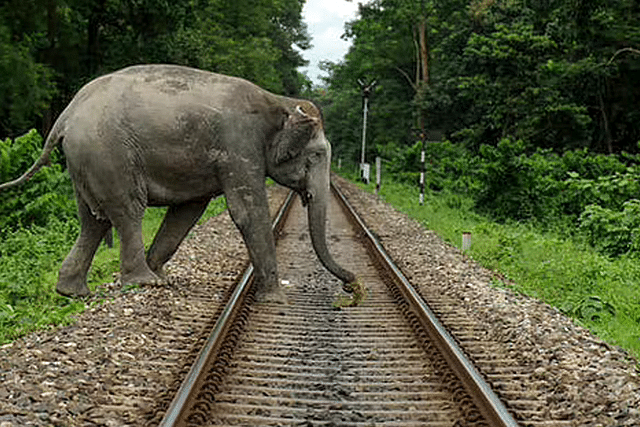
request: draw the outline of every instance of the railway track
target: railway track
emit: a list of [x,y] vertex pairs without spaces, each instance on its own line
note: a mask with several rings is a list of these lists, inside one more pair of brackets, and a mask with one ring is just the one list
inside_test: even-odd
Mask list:
[[[442,425],[495,425],[482,419],[482,409],[448,369],[446,382],[438,370],[446,358],[430,359],[436,348],[419,329],[419,318],[409,321],[413,335],[407,333],[407,322],[396,314],[407,311],[408,304],[397,305],[398,293],[388,293],[371,267],[378,265],[352,238],[364,238],[342,217],[331,217],[330,251],[343,263],[359,273],[370,292],[360,306],[333,309],[341,285],[319,265],[308,240],[303,209],[294,204],[288,225],[277,248],[280,272],[291,300],[287,306],[252,305],[243,312],[245,331],[231,330],[237,344],[226,344],[201,408],[205,425]],[[248,261],[246,247],[227,213],[196,226],[167,266],[169,285],[128,288],[111,282],[100,286],[86,304],[90,307],[70,325],[41,331],[0,347],[0,426],[35,426],[159,426],[229,299]],[[493,272],[484,269],[414,221],[337,176],[335,180],[414,285],[522,427],[640,426],[637,360],[603,342],[541,302],[492,285]],[[269,187],[272,216],[287,195],[281,186]],[[260,370],[237,375],[257,361]],[[423,401],[438,396],[442,403]],[[336,201],[331,212],[341,212]],[[414,368],[424,372],[416,378]],[[220,414],[236,416],[224,420]]]
[[[297,199],[288,199],[274,226],[279,237],[277,248],[280,273],[290,301],[285,305],[254,303],[249,269],[232,295],[204,346],[161,421],[160,426],[234,425],[367,426],[516,426],[516,422],[422,299],[390,261],[372,235],[347,207],[348,203],[339,193],[330,206],[331,251],[342,264],[358,273],[366,288],[366,296],[358,306],[341,308],[347,301],[338,291],[341,285],[318,262],[308,240],[305,210]],[[288,217],[286,229],[281,223]]]

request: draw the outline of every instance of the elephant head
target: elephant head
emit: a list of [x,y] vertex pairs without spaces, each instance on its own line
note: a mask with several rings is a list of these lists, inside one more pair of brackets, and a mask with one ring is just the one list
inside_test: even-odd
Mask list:
[[325,136],[320,110],[309,101],[297,101],[284,111],[281,128],[277,131],[269,144],[267,158],[267,169],[269,176],[277,182],[298,192],[304,205],[308,207],[308,217],[309,229],[313,247],[321,263],[334,275],[347,284],[355,282],[356,278],[354,274],[338,265],[328,251],[326,239],[326,215],[330,194],[330,177],[331,147]]

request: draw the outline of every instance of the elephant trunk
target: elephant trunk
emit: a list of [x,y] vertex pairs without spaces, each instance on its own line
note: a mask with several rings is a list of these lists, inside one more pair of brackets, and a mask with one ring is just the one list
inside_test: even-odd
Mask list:
[[326,216],[329,200],[329,173],[327,169],[325,178],[325,174],[320,175],[324,177],[309,184],[308,191],[309,198],[308,205],[308,222],[312,245],[319,259],[326,269],[345,283],[349,284],[356,282],[356,276],[351,272],[338,265],[328,251],[326,236]]

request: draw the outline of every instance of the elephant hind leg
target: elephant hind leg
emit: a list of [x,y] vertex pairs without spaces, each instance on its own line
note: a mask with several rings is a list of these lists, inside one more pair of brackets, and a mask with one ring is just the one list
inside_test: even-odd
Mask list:
[[110,216],[112,222],[119,235],[121,244],[120,249],[121,281],[124,284],[155,284],[161,281],[159,277],[151,271],[146,261],[144,244],[142,238],[142,219],[144,212],[143,210],[136,216],[124,215]]
[[210,200],[204,200],[169,207],[162,224],[155,237],[147,256],[147,263],[153,272],[162,278],[164,275],[162,269],[164,265],[174,254],[182,241],[191,229],[202,215]]
[[64,261],[59,272],[59,276],[56,288],[57,292],[66,296],[85,296],[91,294],[87,284],[87,275],[92,261],[96,251],[101,241],[111,227],[111,223],[107,220],[101,220],[95,217],[82,197],[77,196],[79,217],[80,216],[81,232],[72,249]]

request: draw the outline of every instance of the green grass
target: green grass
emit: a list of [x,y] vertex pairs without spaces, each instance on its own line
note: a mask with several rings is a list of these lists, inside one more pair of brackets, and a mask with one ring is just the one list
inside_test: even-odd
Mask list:
[[[60,264],[74,243],[79,231],[78,221],[61,222],[53,218],[46,227],[35,226],[12,233],[0,243],[0,345],[9,342],[34,331],[71,323],[75,315],[85,310],[87,303],[83,300],[62,297],[55,292],[55,285]],[[92,265],[89,275],[89,287],[93,292],[102,283],[113,281],[113,274],[119,270],[119,242],[115,237],[113,249],[101,244]],[[165,212],[164,208],[149,208],[146,213],[143,224],[143,237],[147,248],[161,223]],[[222,197],[211,202],[200,222],[218,214],[226,208],[226,200]]]
[[[114,244],[111,249],[102,244],[96,255],[89,274],[88,281],[89,286],[92,291],[99,285],[113,280],[113,274],[119,271],[119,251],[120,249],[119,240],[114,232]],[[143,239],[145,243],[145,248],[149,248],[155,235],[161,224],[167,208],[148,208],[145,213],[144,221],[142,225]],[[226,209],[226,200],[223,196],[210,202],[207,208],[197,224],[201,224],[208,219],[221,213]],[[55,274],[57,278],[57,270]]]
[[[459,195],[447,194],[426,194],[424,206],[419,206],[419,193],[417,188],[387,181],[383,182],[380,195],[384,200],[415,219],[449,243],[461,248],[463,231],[472,233],[472,244],[468,254],[482,265],[501,274],[506,280],[495,279],[494,285],[508,288],[544,301],[557,308],[608,342],[621,347],[640,357],[640,264],[636,255],[610,259],[598,253],[592,248],[558,232],[542,232],[530,225],[517,223],[498,224],[472,211],[472,200]],[[370,192],[375,192],[375,184],[366,185],[359,183],[360,187]],[[346,176],[353,181],[354,176]]]

